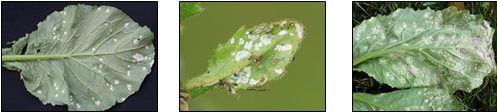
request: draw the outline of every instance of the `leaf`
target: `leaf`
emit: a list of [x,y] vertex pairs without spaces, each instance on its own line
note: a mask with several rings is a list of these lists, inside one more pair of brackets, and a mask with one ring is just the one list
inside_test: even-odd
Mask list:
[[202,13],[203,9],[199,4],[201,2],[180,2],[180,23],[181,23],[188,18],[192,16],[198,15],[198,14]]
[[493,50],[491,46],[494,29],[490,27],[488,22],[483,20],[482,15],[471,15],[467,10],[459,12],[454,6],[440,11],[434,11],[429,9],[415,11],[411,9],[400,9],[387,16],[378,16],[365,21],[353,29],[353,67],[365,72],[370,76],[374,78],[381,83],[385,83],[393,87],[401,88],[418,87],[431,87],[444,88],[453,92],[458,89],[468,92],[481,85],[484,77],[490,74],[495,74],[495,63]]
[[[121,103],[132,94],[138,90],[144,78],[151,72],[151,68],[154,62],[155,49],[153,43],[154,35],[147,26],[141,27],[119,9],[108,6],[100,6],[80,5],[72,5],[65,7],[63,11],[56,11],[48,16],[46,20],[38,24],[38,29],[18,40],[18,42],[13,44],[13,48],[6,48],[2,49],[2,59],[14,59],[17,57],[31,57],[36,60],[25,60],[7,61],[3,60],[2,65],[8,69],[13,70],[21,70],[21,77],[25,84],[27,90],[32,94],[40,99],[43,104],[51,103],[53,105],[68,105],[69,110],[104,110],[108,109],[114,105],[116,101]],[[17,55],[16,52],[21,52],[25,45],[23,41],[27,42],[26,52],[22,55]]]
[[398,90],[393,92],[387,93],[383,93],[378,95],[374,95],[366,93],[357,93],[353,95],[353,111],[407,111],[461,111],[466,110],[458,103],[460,102],[445,89],[425,88],[411,88],[413,89],[402,90]]
[[[198,93],[191,93],[199,87],[203,88],[219,84],[224,86],[234,94],[241,89],[245,90],[262,86],[273,80],[278,79],[284,75],[286,66],[290,63],[294,55],[298,50],[303,39],[305,28],[302,24],[294,21],[284,20],[268,24],[262,24],[250,29],[241,28],[235,33],[233,37],[229,39],[227,43],[223,45],[219,45],[215,51],[215,58],[210,60],[208,70],[200,76],[188,80],[180,84],[180,89],[189,91],[194,98]],[[224,85],[219,83],[227,83]]]

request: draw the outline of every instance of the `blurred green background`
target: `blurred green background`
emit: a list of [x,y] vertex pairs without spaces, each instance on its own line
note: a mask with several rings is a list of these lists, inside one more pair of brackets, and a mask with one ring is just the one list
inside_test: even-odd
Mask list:
[[285,19],[296,20],[301,22],[305,27],[305,38],[302,43],[300,50],[295,54],[295,60],[290,64],[286,70],[287,72],[282,80],[277,80],[267,84],[271,91],[259,92],[261,91],[240,91],[241,96],[239,100],[233,95],[230,95],[227,89],[214,89],[194,99],[188,101],[190,111],[202,110],[237,111],[235,110],[247,111],[270,110],[309,111],[325,111],[325,2],[203,2],[199,4],[206,9],[199,15],[186,19],[182,24],[185,28],[180,37],[180,81],[189,79],[199,75],[207,70],[207,60],[214,56],[214,50],[219,44],[227,42],[239,28],[245,25],[246,29],[262,23],[271,23]]

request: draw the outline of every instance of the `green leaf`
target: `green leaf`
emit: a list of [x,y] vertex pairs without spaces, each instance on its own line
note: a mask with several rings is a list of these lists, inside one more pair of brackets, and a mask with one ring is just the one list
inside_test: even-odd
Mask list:
[[[63,11],[56,11],[48,16],[45,21],[38,23],[38,29],[20,39],[14,44],[12,48],[6,48],[2,49],[2,65],[8,69],[21,71],[21,76],[28,91],[35,96],[38,97],[43,104],[51,103],[53,105],[68,105],[69,110],[105,110],[115,105],[116,101],[120,103],[138,90],[145,77],[151,72],[151,68],[154,62],[155,49],[153,43],[154,35],[147,26],[141,27],[128,16],[119,9],[109,6],[100,6],[80,5],[72,5],[65,7]],[[26,52],[22,55],[18,55],[22,50],[26,44],[27,41]]]
[[225,83],[221,85],[229,89],[231,93],[235,94],[241,89],[247,90],[262,86],[271,81],[282,77],[285,73],[285,69],[294,57],[292,56],[297,52],[304,37],[305,28],[302,24],[295,21],[285,20],[268,24],[262,24],[250,29],[241,28],[235,33],[233,37],[229,39],[227,43],[223,45],[219,45],[215,51],[215,58],[210,60],[208,70],[200,76],[190,79],[180,84],[180,89],[190,89],[209,86],[216,84]]
[[453,92],[458,89],[468,92],[481,85],[484,77],[490,74],[495,74],[496,68],[492,46],[492,37],[495,30],[489,26],[489,22],[483,20],[482,15],[472,15],[466,10],[460,12],[454,7],[450,7],[441,11],[436,11],[428,9],[415,11],[412,9],[400,9],[387,16],[377,16],[365,21],[353,29],[353,68],[358,68],[359,71],[363,71],[381,83],[385,83],[393,87],[401,88],[418,87],[431,87],[444,88]]
[[200,7],[199,2],[180,2],[180,23],[181,23],[186,19],[192,16],[194,16],[198,14],[202,13],[203,9],[204,8]]
[[366,93],[353,93],[353,111],[407,111],[461,111],[465,110],[459,103],[459,102],[455,97],[450,94],[450,92],[444,89],[426,88],[411,88],[413,89],[402,90],[398,90],[393,92],[374,95]]

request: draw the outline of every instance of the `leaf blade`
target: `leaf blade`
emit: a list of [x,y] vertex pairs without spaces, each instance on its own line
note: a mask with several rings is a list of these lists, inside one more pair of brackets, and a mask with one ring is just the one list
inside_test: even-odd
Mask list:
[[[151,72],[151,68],[154,62],[155,49],[152,43],[153,35],[148,27],[141,27],[119,9],[109,6],[69,5],[63,11],[55,12],[48,16],[46,20],[38,24],[39,29],[27,35],[28,45],[26,52],[23,56],[49,55],[67,55],[67,57],[24,61],[4,62],[1,64],[12,63],[21,63],[18,68],[22,69],[21,74],[26,86],[26,89],[41,100],[45,104],[50,103],[53,105],[68,105],[70,110],[104,110],[109,108],[114,105],[116,101],[120,103],[133,93],[138,90],[145,76]],[[111,86],[105,84],[112,84],[112,88],[117,91],[118,88],[127,91],[122,91],[118,93],[109,94]],[[132,78],[125,78],[129,72]],[[133,39],[142,39],[134,43]],[[103,47],[105,49],[97,49],[97,46]],[[137,35],[131,36],[134,32],[142,36]],[[142,56],[133,57],[138,53]],[[124,42],[127,40],[126,44],[118,44]],[[82,90],[74,88],[84,88]],[[114,51],[117,49],[121,51]],[[124,58],[117,58],[120,56]]]
[[353,29],[353,62],[354,68],[367,73],[381,83],[385,83],[393,87],[403,88],[416,87],[438,87],[447,89],[453,92],[458,89],[469,92],[474,88],[480,86],[484,77],[495,72],[495,67],[494,54],[491,46],[494,29],[490,27],[487,22],[482,19],[481,15],[470,15],[468,11],[459,12],[454,6],[441,11],[434,11],[429,9],[417,11],[410,9],[400,9],[387,16],[378,16],[365,21]]

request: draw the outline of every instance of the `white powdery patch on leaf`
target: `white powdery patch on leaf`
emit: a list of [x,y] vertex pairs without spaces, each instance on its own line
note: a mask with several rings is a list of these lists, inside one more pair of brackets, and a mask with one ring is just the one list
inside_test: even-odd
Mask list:
[[279,26],[279,27],[283,27],[287,22],[288,21],[283,21]]
[[239,44],[244,44],[245,42],[243,38],[240,38],[239,40]]
[[278,69],[274,71],[278,74],[282,74],[283,72],[283,70],[282,69]]
[[285,30],[283,30],[279,32],[279,33],[277,34],[281,36],[286,34],[289,33]]
[[251,75],[251,66],[248,66],[244,68],[244,72],[245,72],[247,77],[250,77]]
[[263,44],[266,45],[270,44],[272,40],[271,38],[267,38],[267,36],[263,36],[265,37],[261,37],[260,39]]
[[115,79],[114,82],[115,84],[119,84],[119,80]]
[[235,60],[238,61],[243,58],[248,56],[249,54],[249,52],[244,50],[243,51],[239,51],[236,55],[236,56]]
[[137,53],[132,57],[134,58],[138,61],[142,61],[145,60],[145,59],[142,54]]
[[260,42],[254,46],[256,51],[259,51],[259,48],[263,46],[263,43]]
[[248,35],[248,38],[252,40],[256,40],[260,37],[257,35]]
[[279,45],[276,45],[276,46],[275,50],[278,51],[287,51],[292,49],[292,45],[288,44],[283,46]]
[[298,37],[301,38],[303,37],[303,30],[299,24],[295,24],[297,33],[298,33]]
[[131,90],[132,85],[131,84],[127,84],[128,91],[129,90]]
[[246,42],[245,46],[244,47],[245,49],[250,50],[251,49],[253,45],[253,41],[249,41],[251,42]]
[[230,40],[231,44],[234,44],[235,40],[234,38],[231,38],[231,42]]
[[249,84],[251,85],[255,85],[259,82],[253,79],[250,79],[250,80]]
[[236,83],[239,84],[245,84],[249,82],[247,81],[249,81],[247,77],[242,76],[239,80],[238,79]]

